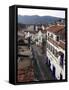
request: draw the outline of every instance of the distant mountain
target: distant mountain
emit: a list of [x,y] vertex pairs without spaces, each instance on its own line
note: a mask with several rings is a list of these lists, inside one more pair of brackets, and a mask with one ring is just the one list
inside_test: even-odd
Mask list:
[[64,18],[60,18],[51,16],[42,16],[34,15],[30,16],[24,15],[25,16],[18,15],[18,23],[27,24],[44,24],[49,23],[47,24],[52,23],[53,23],[59,20],[62,20]]

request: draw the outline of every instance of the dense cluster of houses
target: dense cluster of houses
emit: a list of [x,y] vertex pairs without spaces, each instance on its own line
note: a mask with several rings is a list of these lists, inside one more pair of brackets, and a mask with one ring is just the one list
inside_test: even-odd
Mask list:
[[33,81],[34,79],[34,71],[32,62],[31,57],[31,52],[28,45],[28,40],[26,39],[25,38],[24,32],[23,32],[19,30],[18,33],[18,57],[17,64],[18,62],[18,66],[17,70],[18,68],[17,73],[17,81],[20,82],[24,82]]
[[27,25],[26,30],[23,30],[19,31],[19,35],[20,34],[24,37],[22,38],[26,40],[30,37],[31,38],[31,42],[35,43],[35,45],[37,45],[41,46],[42,44],[42,40],[45,39],[46,41],[46,46],[45,50],[46,50],[47,63],[49,66],[54,76],[54,78],[55,76],[57,80],[64,79],[65,79],[65,25],[63,24],[57,23],[53,25],[45,25],[41,24],[35,25]]
[[32,42],[35,42],[37,46],[38,45],[41,45],[42,41],[43,40],[41,39],[46,37],[46,26],[38,24],[39,25],[29,25],[26,30],[24,30],[25,39],[29,37],[31,37]]

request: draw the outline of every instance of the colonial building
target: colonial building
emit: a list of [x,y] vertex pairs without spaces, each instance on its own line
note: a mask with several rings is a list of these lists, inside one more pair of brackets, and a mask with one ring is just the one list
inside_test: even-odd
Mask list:
[[36,25],[35,26],[35,31],[41,30],[45,30],[47,26],[46,24],[38,24]]
[[35,30],[33,29],[34,30],[28,29],[24,31],[25,38],[31,37],[31,40],[35,42],[37,46],[38,45],[41,45],[42,43],[42,38],[45,38],[46,36],[46,30],[43,25],[33,25],[35,26]]
[[65,79],[65,26],[63,25],[58,25],[60,24],[56,25],[53,25],[48,28],[47,29],[47,62],[52,72],[54,77],[59,80],[61,79]]

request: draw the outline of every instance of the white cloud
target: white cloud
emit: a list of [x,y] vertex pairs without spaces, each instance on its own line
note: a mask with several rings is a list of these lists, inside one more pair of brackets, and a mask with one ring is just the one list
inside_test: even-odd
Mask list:
[[65,11],[59,10],[51,10],[47,9],[49,10],[45,9],[47,10],[41,9],[35,9],[23,8],[18,8],[18,15],[34,15],[45,16],[50,15],[48,16],[53,16],[58,17],[65,18]]

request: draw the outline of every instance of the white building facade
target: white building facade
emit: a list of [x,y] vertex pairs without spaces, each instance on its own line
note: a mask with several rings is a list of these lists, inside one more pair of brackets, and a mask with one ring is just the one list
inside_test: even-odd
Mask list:
[[52,72],[54,77],[56,77],[56,79],[61,80],[61,79],[65,79],[65,42],[60,39],[60,37],[61,33],[59,36],[58,31],[59,33],[62,29],[62,33],[64,29],[64,26],[51,26],[53,27],[48,28],[47,33],[47,58],[49,66]]

